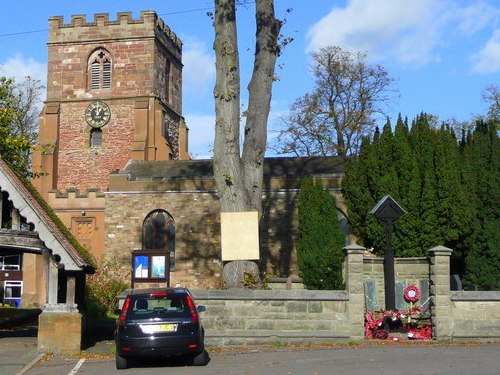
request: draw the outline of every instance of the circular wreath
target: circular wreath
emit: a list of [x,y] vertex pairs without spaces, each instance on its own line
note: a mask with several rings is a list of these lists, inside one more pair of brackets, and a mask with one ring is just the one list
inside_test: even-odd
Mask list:
[[406,302],[411,303],[409,302],[414,303],[418,301],[420,299],[421,295],[420,289],[416,286],[414,285],[410,285],[405,289],[404,294],[404,298]]
[[390,333],[386,330],[378,330],[373,333],[373,338],[375,339],[384,340],[388,338],[389,334]]

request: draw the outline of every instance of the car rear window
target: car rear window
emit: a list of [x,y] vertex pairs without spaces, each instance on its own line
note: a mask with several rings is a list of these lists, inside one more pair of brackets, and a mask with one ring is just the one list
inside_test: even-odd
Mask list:
[[190,315],[190,311],[187,303],[185,294],[168,294],[166,295],[138,295],[133,298],[127,313],[127,317],[132,318],[137,318],[139,319],[152,317],[155,315],[169,316]]

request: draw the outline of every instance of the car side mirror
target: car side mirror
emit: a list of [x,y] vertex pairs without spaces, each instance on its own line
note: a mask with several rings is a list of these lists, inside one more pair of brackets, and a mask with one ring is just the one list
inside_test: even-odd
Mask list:
[[116,309],[113,311],[114,315],[120,315],[121,311],[121,309],[117,309],[119,308]]
[[202,305],[201,305],[197,307],[197,310],[198,312],[202,312],[206,311],[206,307]]

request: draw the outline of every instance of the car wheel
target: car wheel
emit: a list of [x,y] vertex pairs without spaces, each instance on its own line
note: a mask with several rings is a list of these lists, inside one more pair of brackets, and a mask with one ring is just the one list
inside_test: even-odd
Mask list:
[[198,354],[193,356],[192,361],[193,365],[196,366],[205,366],[208,362],[208,353],[204,350]]
[[116,369],[120,370],[121,369],[127,369],[128,367],[128,362],[127,358],[125,358],[117,354],[116,353],[115,359],[116,357]]

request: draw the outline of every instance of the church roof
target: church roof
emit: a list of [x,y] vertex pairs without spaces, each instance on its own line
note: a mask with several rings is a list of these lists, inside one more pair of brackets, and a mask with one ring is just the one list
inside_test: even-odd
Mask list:
[[[27,222],[34,225],[36,233],[45,246],[59,261],[67,271],[78,271],[93,272],[95,264],[91,255],[74,238],[69,231],[39,194],[30,182],[18,176],[0,156],[0,191],[6,191],[9,195],[9,199],[13,204],[14,208],[18,209],[21,216],[26,218]],[[11,231],[15,234],[20,231]]]
[[[210,159],[197,160],[159,161],[130,161],[123,171],[119,172],[127,174],[129,181],[151,180],[200,179],[213,179],[213,161]],[[264,180],[272,178],[299,178],[310,176],[335,177],[343,174],[344,168],[344,159],[336,157],[274,157],[270,158],[265,158],[264,167]]]

